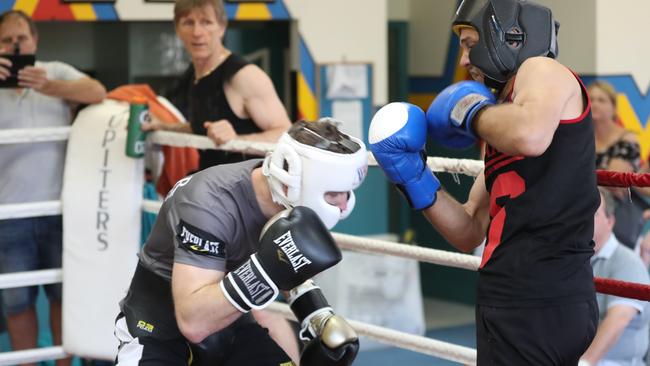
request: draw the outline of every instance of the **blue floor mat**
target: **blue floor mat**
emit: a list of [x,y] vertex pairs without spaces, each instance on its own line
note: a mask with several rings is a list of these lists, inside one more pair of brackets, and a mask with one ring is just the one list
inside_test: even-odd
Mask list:
[[[414,352],[393,347],[389,347],[373,350],[360,352],[354,364],[356,366],[393,366],[397,365],[410,366],[446,366],[459,365],[459,363],[453,362]],[[426,336],[437,340],[460,345],[472,348],[476,348],[475,335],[475,326],[473,324],[461,326],[444,328],[427,331]]]

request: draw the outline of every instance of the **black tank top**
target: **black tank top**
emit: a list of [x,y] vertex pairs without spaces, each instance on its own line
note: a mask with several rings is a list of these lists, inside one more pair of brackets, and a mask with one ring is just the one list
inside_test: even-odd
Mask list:
[[[634,250],[645,223],[643,216],[644,211],[650,207],[643,197],[635,190],[631,189],[629,192],[629,197],[622,198],[614,197],[616,202],[615,215],[616,220],[613,231],[619,242]],[[640,169],[641,161],[640,156],[640,147],[638,143],[625,140],[624,137],[629,132],[625,131],[618,140],[608,147],[606,150],[596,153],[596,169],[609,170],[610,163],[612,159],[621,159],[629,163],[632,167],[635,173]]]
[[634,172],[637,172],[640,168],[641,163],[640,146],[638,143],[625,140],[624,137],[629,132],[625,131],[616,142],[609,146],[606,150],[596,153],[596,169],[609,169],[609,165],[612,159],[621,159],[629,163],[632,167]]
[[581,85],[585,109],[581,116],[573,120],[562,120],[555,133],[551,144],[543,154],[537,157],[507,156],[488,145],[485,160],[485,178],[487,190],[490,194],[490,220],[485,251],[479,272],[478,299],[479,304],[498,306],[540,306],[593,299],[595,295],[592,271],[589,260],[593,253],[594,214],[600,203],[594,167],[595,161],[594,133],[589,99],[580,79],[576,76]]
[[[239,55],[231,54],[213,72],[194,83],[195,75],[192,64],[168,94],[168,97],[190,121],[193,134],[206,135],[206,130],[203,126],[204,121],[217,121],[221,119],[227,119],[232,125],[237,134],[250,134],[262,131],[251,119],[241,119],[234,113],[227,100],[223,86],[240,70],[250,63]],[[211,166],[241,161],[258,157],[239,153],[216,150],[200,150],[200,170]]]

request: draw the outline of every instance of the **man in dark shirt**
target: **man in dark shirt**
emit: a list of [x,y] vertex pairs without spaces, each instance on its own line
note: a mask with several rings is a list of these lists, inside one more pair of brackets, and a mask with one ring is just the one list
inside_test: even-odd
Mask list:
[[[276,142],[280,135],[290,127],[291,123],[268,75],[256,65],[249,63],[240,56],[232,53],[221,42],[227,26],[227,19],[222,0],[180,0],[175,2],[174,19],[177,32],[193,62],[168,94],[169,98],[186,117],[190,123],[172,124],[154,122],[142,128],[149,130],[165,130],[206,135],[218,145],[237,139],[262,142]],[[236,162],[250,158],[246,154],[213,150],[202,150],[200,154],[200,170],[219,164]]]

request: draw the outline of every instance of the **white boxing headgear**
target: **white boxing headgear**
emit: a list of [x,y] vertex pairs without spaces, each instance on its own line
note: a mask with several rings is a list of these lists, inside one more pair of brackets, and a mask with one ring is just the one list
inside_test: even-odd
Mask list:
[[[286,207],[305,206],[310,208],[316,212],[327,228],[332,229],[340,219],[344,219],[349,216],[355,205],[355,199],[353,190],[360,186],[367,174],[367,153],[364,143],[356,138],[341,134],[341,141],[332,141],[303,126],[303,128],[322,140],[313,146],[298,142],[287,133],[282,135],[273,151],[266,156],[263,166],[263,174],[267,177],[272,195],[273,201]],[[325,201],[326,192],[349,192],[347,208],[343,211]],[[338,144],[347,148],[350,152],[336,152],[325,150],[331,144]]]

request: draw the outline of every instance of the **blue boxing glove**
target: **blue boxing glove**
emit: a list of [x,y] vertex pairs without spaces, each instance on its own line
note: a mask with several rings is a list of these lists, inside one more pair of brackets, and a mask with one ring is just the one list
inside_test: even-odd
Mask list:
[[419,210],[429,207],[435,202],[437,192],[440,188],[440,182],[433,174],[426,164],[426,153],[424,149],[426,141],[427,123],[424,113],[419,107],[406,103],[390,103],[379,110],[373,117],[369,130],[370,149],[389,180],[394,183],[407,199],[412,208]]
[[474,118],[481,109],[496,104],[496,99],[492,92],[483,84],[475,81],[464,81],[452,85],[444,89],[432,102],[426,113],[429,134],[435,141],[444,146],[452,148],[467,148],[476,142],[477,136],[472,125]]

